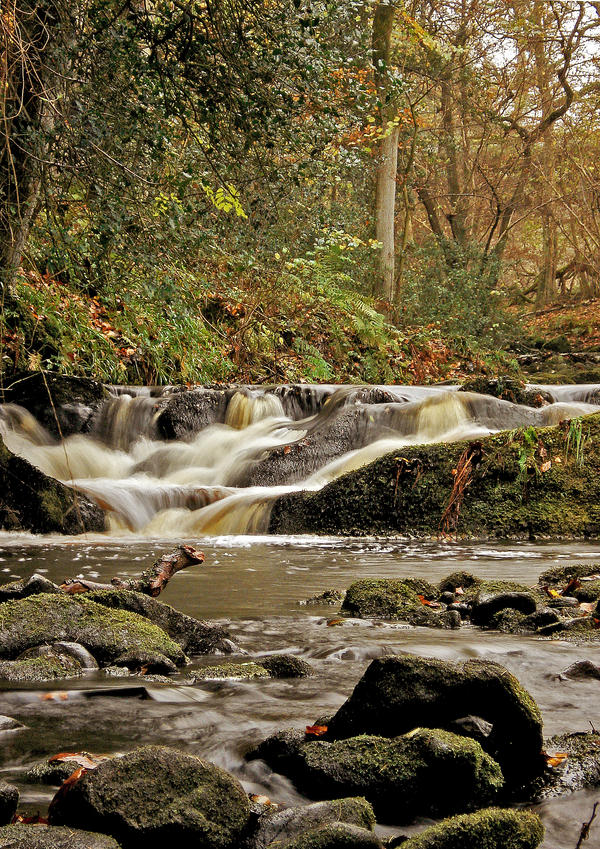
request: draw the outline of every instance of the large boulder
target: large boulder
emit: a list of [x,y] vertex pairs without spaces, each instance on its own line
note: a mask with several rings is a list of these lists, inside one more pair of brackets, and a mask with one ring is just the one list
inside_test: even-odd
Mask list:
[[478,716],[492,723],[493,728],[485,748],[500,764],[507,779],[539,772],[543,765],[542,752],[542,718],[536,703],[510,672],[497,663],[479,660],[456,663],[407,655],[377,659],[372,662],[350,696],[329,723],[329,735],[333,738],[345,738],[363,734],[374,734],[394,737],[421,726],[433,728],[446,727],[451,721],[470,715]]
[[82,494],[46,475],[23,458],[9,451],[0,435],[0,526],[12,530],[25,530],[40,534],[49,533],[79,534],[85,532],[101,532],[105,530],[105,518],[103,510]]
[[146,746],[127,755],[105,761],[86,773],[66,790],[60,789],[49,808],[50,824],[90,828],[112,835],[127,849],[156,849],[171,845],[192,846],[196,849],[237,849],[250,815],[249,800],[239,782],[224,770],[205,760],[164,747]]
[[108,590],[92,591],[86,594],[87,599],[112,609],[133,612],[151,621],[165,632],[188,654],[230,654],[238,649],[230,639],[228,633],[222,626],[199,620],[178,611],[169,605],[142,593],[126,590]]
[[102,664],[109,663],[125,653],[134,649],[161,654],[178,665],[183,665],[186,659],[181,647],[170,638],[163,630],[136,613],[116,609],[110,610],[82,595],[52,594],[43,593],[15,601],[5,602],[2,606],[2,628],[0,632],[0,658],[13,659],[26,650],[48,642],[64,641],[80,643]]
[[375,823],[372,806],[363,798],[357,797],[319,802],[303,806],[280,809],[268,807],[260,817],[254,830],[249,834],[246,845],[252,849],[267,849],[271,847],[281,849],[288,846],[289,842],[308,832],[312,833],[334,823],[346,823],[371,832]]
[[0,828],[0,849],[120,849],[119,845],[113,838],[92,832],[63,827],[50,827],[39,825],[16,824]]
[[416,578],[383,579],[362,579],[353,583],[348,589],[342,605],[342,610],[360,618],[378,617],[388,619],[400,619],[416,626],[451,628],[460,626],[460,616],[443,608],[435,609],[425,602],[438,596],[437,588],[425,580]]
[[402,843],[403,849],[535,849],[542,841],[544,834],[544,828],[539,817],[534,813],[528,811],[492,808],[470,814],[465,814],[449,818],[431,827]]
[[291,777],[298,788],[313,799],[363,795],[373,804],[378,818],[390,822],[407,822],[419,815],[439,816],[471,809],[492,802],[503,784],[503,777],[499,766],[475,740],[445,731],[419,728],[405,735],[392,738],[365,735],[334,741],[305,739],[301,733],[281,732],[263,742],[250,754],[250,758],[262,758],[274,769]]

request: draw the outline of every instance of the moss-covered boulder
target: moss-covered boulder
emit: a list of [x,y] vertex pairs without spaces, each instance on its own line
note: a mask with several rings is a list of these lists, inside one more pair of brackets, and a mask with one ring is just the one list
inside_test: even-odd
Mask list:
[[465,814],[449,818],[427,829],[403,843],[403,849],[536,849],[543,839],[544,829],[540,819],[534,812],[495,808],[490,808],[471,814]]
[[84,495],[46,475],[27,461],[9,451],[0,435],[0,527],[12,530],[25,530],[40,534],[47,533],[77,534],[85,532],[100,532],[105,530],[104,512]]
[[105,590],[88,592],[85,598],[115,610],[130,611],[146,618],[162,629],[188,654],[211,654],[215,653],[228,654],[238,649],[230,639],[228,632],[220,625],[196,619],[178,611],[171,606],[142,593],[126,590]]
[[78,767],[78,765],[72,761],[46,761],[46,760],[33,765],[24,773],[23,780],[28,783],[35,784],[61,785],[68,778],[69,778]]
[[408,619],[412,613],[421,613],[424,606],[419,594],[428,600],[436,598],[438,589],[425,580],[409,578],[399,579],[384,579],[362,579],[351,584],[346,593],[342,606],[342,610],[355,616],[364,617],[377,617],[393,619]]
[[282,848],[288,846],[289,842],[306,833],[312,833],[334,823],[346,823],[371,833],[375,823],[375,819],[372,806],[363,797],[353,797],[320,802],[302,806],[279,809],[272,807],[267,807],[246,839],[245,846],[254,849]]
[[437,729],[418,728],[408,734],[392,738],[364,735],[333,741],[304,739],[303,735],[284,732],[267,739],[250,756],[264,759],[272,768],[289,776],[301,791],[313,798],[325,798],[363,795],[372,803],[378,818],[390,822],[407,822],[419,815],[438,816],[472,809],[492,802],[503,784],[502,773],[497,763],[474,740]]
[[535,612],[537,604],[535,597],[531,592],[516,591],[502,592],[489,592],[479,591],[472,604],[471,620],[474,625],[488,626],[494,617],[501,611],[508,609],[514,610],[526,616]]
[[[569,441],[569,424],[502,432],[478,441],[403,447],[401,459],[395,452],[335,480],[317,492],[297,492],[279,497],[273,505],[270,521],[270,533],[308,533],[346,535],[408,534],[422,536],[437,536],[447,518],[448,528],[463,536],[504,538],[559,537],[598,537],[600,532],[600,413],[576,421]],[[454,472],[462,460],[472,456],[479,461],[472,464],[469,485],[453,495],[456,479]],[[585,443],[584,459],[580,463],[571,447],[578,432]],[[452,495],[454,510],[446,513]]]
[[72,657],[56,653],[49,654],[12,661],[0,661],[0,682],[20,683],[31,682],[40,682],[78,677],[83,673],[82,666]]
[[64,827],[51,827],[40,825],[15,824],[0,829],[0,849],[120,849],[119,845],[113,838],[97,833]]
[[562,565],[553,567],[541,573],[539,577],[539,582],[540,586],[548,585],[553,588],[563,588],[575,579],[587,578],[600,575],[600,564],[596,563],[576,563],[574,564]]
[[250,815],[249,800],[239,782],[226,771],[207,761],[165,747],[145,746],[127,755],[105,761],[86,773],[65,792],[59,790],[49,809],[50,824],[90,828],[114,836],[125,849],[145,849],[170,845],[193,846],[197,849],[233,849],[238,846]]
[[536,703],[510,672],[497,663],[479,660],[456,663],[407,655],[375,659],[371,663],[351,695],[329,722],[329,735],[333,738],[344,738],[362,734],[377,734],[393,737],[420,726],[435,728],[444,727],[453,720],[470,715],[480,716],[494,726],[486,748],[500,764],[507,779],[538,772],[542,767],[542,718]]
[[177,665],[182,665],[186,660],[183,650],[161,629],[144,618],[134,613],[117,609],[111,610],[89,599],[84,595],[48,594],[44,593],[15,601],[5,602],[0,609],[0,658],[12,659],[28,649],[48,642],[67,641],[80,643],[102,664],[108,663],[132,649],[141,650],[163,655]]
[[438,585],[438,590],[440,594],[444,592],[450,592],[454,593],[459,588],[464,591],[471,590],[471,595],[476,592],[476,588],[484,582],[481,579],[466,571],[458,571],[452,573],[440,581]]
[[309,677],[314,674],[314,669],[309,663],[293,655],[271,655],[259,659],[260,665],[267,669],[271,677],[276,678],[296,678]]
[[372,832],[351,824],[340,822],[334,822],[312,831],[303,833],[285,844],[276,843],[278,849],[383,849],[383,845],[378,837]]
[[576,732],[549,737],[545,742],[545,748],[549,755],[560,753],[568,755],[555,767],[548,767],[531,785],[528,792],[532,800],[539,800],[589,788],[600,788],[600,732]]

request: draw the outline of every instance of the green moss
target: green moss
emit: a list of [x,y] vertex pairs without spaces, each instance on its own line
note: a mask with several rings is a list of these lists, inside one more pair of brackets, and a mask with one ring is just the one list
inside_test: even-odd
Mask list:
[[19,600],[2,603],[0,609],[0,657],[12,658],[29,648],[46,643],[63,640],[81,643],[101,662],[109,662],[125,652],[135,650],[162,654],[179,665],[185,663],[185,656],[181,648],[158,627],[135,613],[107,608],[81,596],[44,593]]
[[310,664],[297,657],[290,655],[272,655],[261,659],[260,663],[269,673],[274,678],[289,678],[308,677],[314,674],[314,671]]
[[439,592],[454,592],[459,586],[466,590],[474,587],[478,587],[482,582],[482,580],[468,572],[463,571],[459,571],[450,574],[439,583],[438,588]]
[[572,595],[580,602],[591,602],[600,599],[600,580],[594,580],[596,581],[582,582],[582,586],[569,593]]
[[402,619],[412,613],[422,613],[424,605],[419,598],[419,593],[427,598],[436,598],[437,590],[433,585],[426,581],[418,579],[407,578],[405,579],[364,579],[354,582],[348,589],[342,605],[342,610],[357,616],[364,617],[374,616],[392,619]]
[[212,680],[235,679],[250,680],[260,678],[267,678],[271,677],[269,671],[262,665],[252,662],[236,664],[225,664],[205,667],[194,671],[194,678],[197,680]]
[[[523,538],[535,536],[568,538],[600,536],[600,413],[582,418],[585,446],[583,465],[571,454],[566,458],[567,430],[560,426],[538,429],[533,441],[525,430],[499,433],[482,440],[483,458],[464,494],[456,530],[457,534],[470,537]],[[403,455],[420,474],[409,472],[398,478],[397,454],[391,454],[334,481],[318,492],[290,494],[277,499],[272,510],[270,530],[277,533],[306,532],[356,535],[373,534],[406,534],[437,537],[455,480],[452,472],[469,443],[446,443],[404,448]],[[547,457],[554,461],[545,472],[540,471]]]
[[405,849],[534,849],[542,842],[544,830],[541,820],[535,813],[507,809],[489,808],[475,813],[453,817],[429,828],[402,844]]
[[59,656],[42,656],[12,661],[0,661],[0,679],[9,682],[37,682],[76,677],[82,674],[82,667],[74,658],[64,655]]
[[516,634],[530,633],[533,629],[527,627],[524,623],[527,617],[515,609],[507,608],[502,610],[493,617],[488,627],[493,630],[498,630],[505,633]]
[[600,574],[600,564],[596,563],[580,563],[578,564],[571,564],[564,566],[559,566],[553,567],[540,574],[539,579],[539,585],[564,586],[574,579]]
[[342,822],[328,823],[321,828],[312,830],[299,835],[284,845],[281,849],[332,849],[333,846],[337,849],[368,849],[381,849],[381,842],[375,835],[354,825]]

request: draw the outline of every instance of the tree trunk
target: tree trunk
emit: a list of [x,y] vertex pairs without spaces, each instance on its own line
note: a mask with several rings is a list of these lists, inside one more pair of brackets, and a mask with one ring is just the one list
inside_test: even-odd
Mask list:
[[393,122],[396,115],[396,109],[390,83],[389,68],[391,39],[395,10],[390,3],[378,0],[374,13],[372,39],[374,76],[379,100],[380,123],[383,136],[381,143],[376,178],[376,238],[382,244],[378,275],[375,286],[375,294],[388,301],[394,300],[395,280],[395,225],[396,175],[398,155],[399,127]]

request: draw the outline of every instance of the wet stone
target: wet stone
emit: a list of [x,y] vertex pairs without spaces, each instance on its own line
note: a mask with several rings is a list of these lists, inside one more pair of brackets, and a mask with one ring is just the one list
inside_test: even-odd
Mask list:
[[239,782],[226,771],[207,761],[166,747],[145,746],[126,755],[105,761],[86,773],[65,792],[59,790],[49,809],[50,824],[92,828],[111,835],[127,849],[156,849],[171,845],[192,846],[196,849],[230,849],[238,845],[250,815],[249,800]]
[[314,674],[314,669],[310,664],[303,660],[292,655],[271,655],[271,656],[260,658],[260,665],[266,669],[272,678],[294,678],[309,677]]
[[536,849],[543,839],[544,829],[540,819],[535,813],[510,809],[490,808],[471,814],[461,815],[449,818],[427,829],[401,844],[404,849]]
[[0,715],[0,733],[5,732],[10,732],[19,730],[25,728],[25,726],[16,720],[11,717]]
[[41,825],[33,825],[18,824],[0,828],[0,849],[120,849],[119,845],[114,839],[101,834],[61,827],[49,827]]
[[177,666],[170,660],[162,654],[157,652],[141,651],[129,651],[114,659],[112,666],[125,667],[132,672],[137,672],[142,670],[151,674],[162,675],[177,672]]
[[6,584],[0,585],[0,602],[24,598],[39,593],[59,593],[60,589],[58,585],[41,575],[34,574],[26,579],[20,579]]
[[505,593],[481,593],[475,599],[473,606],[471,617],[473,624],[485,626],[489,624],[495,615],[502,610],[509,608],[525,615],[533,614],[536,609],[536,600],[532,594],[521,592],[507,592]]
[[19,800],[19,793],[16,787],[0,779],[0,827],[10,823],[17,809]]
[[25,782],[35,784],[61,785],[65,780],[71,776],[78,766],[77,763],[65,761],[42,761],[28,769],[23,776]]
[[548,607],[558,609],[579,607],[579,602],[576,598],[568,596],[560,596],[562,597],[553,598],[548,601]]
[[383,845],[378,837],[372,832],[351,824],[338,822],[325,825],[319,829],[304,833],[284,844],[277,844],[277,849],[383,849]]
[[600,667],[588,660],[581,660],[574,663],[561,672],[558,677],[574,680],[600,680]]

